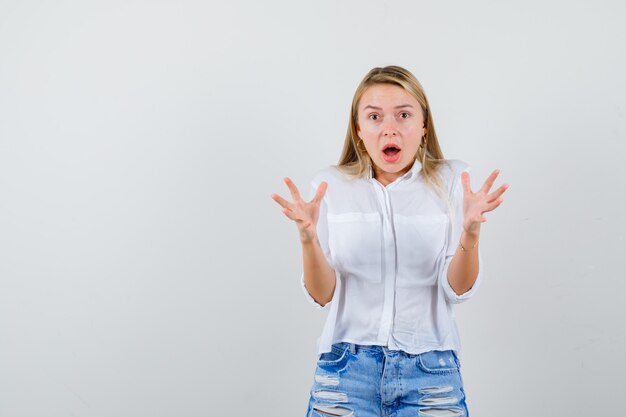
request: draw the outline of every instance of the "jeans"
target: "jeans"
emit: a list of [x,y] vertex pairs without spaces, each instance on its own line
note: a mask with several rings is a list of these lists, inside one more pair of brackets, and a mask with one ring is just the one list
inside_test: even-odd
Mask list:
[[315,417],[341,416],[348,417],[398,417],[419,416],[426,417],[469,416],[467,408],[458,358],[454,351],[431,351],[419,354],[411,354],[396,350],[390,350],[385,346],[363,345],[346,342],[333,343],[331,352],[323,353],[318,358],[306,416]]

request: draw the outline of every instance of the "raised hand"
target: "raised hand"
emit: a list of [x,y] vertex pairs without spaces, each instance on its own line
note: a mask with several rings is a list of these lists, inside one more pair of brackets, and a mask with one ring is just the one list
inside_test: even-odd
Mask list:
[[475,193],[470,190],[470,177],[468,172],[463,172],[461,176],[464,194],[463,206],[464,216],[463,228],[468,233],[477,234],[481,223],[487,220],[483,215],[483,213],[491,211],[498,207],[503,201],[501,195],[509,188],[509,184],[504,184],[491,194],[488,194],[500,171],[496,168],[489,176],[481,188]]
[[327,183],[322,181],[310,203],[303,200],[297,188],[290,178],[285,177],[284,181],[290,191],[293,202],[288,201],[276,194],[272,194],[271,198],[279,204],[282,208],[283,213],[290,219],[296,223],[300,234],[300,238],[302,242],[314,242],[317,238],[316,227],[319,216],[319,210],[321,201],[325,194],[327,187]]

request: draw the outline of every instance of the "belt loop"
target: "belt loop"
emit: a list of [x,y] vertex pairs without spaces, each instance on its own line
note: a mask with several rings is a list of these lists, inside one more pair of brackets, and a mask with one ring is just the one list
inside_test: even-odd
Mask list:
[[354,354],[356,353],[356,344],[354,343],[349,342],[349,348],[351,353]]
[[454,351],[456,350],[451,350],[457,362],[459,368],[460,370],[461,366],[460,360],[458,354]]

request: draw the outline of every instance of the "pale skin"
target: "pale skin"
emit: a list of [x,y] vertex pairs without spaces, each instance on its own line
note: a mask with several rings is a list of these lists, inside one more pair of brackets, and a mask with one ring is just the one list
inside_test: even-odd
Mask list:
[[[398,86],[386,84],[378,84],[370,87],[363,93],[358,109],[358,134],[374,165],[374,178],[384,186],[393,182],[409,170],[414,162],[416,153],[426,133],[420,105],[414,97]],[[285,216],[296,223],[302,245],[304,280],[308,291],[319,304],[324,305],[331,300],[335,289],[335,272],[326,260],[317,237],[316,228],[321,203],[327,188],[327,182],[321,183],[311,201],[306,201],[302,198],[296,185],[287,176],[284,181],[290,192],[293,201],[287,200],[276,194],[272,194],[271,198],[280,205]],[[503,202],[502,195],[509,187],[507,183],[489,193],[499,173],[499,169],[495,169],[488,177],[480,189],[475,192],[471,190],[469,173],[464,172],[460,175],[463,189],[463,229],[459,242],[466,250],[464,251],[458,246],[448,269],[448,280],[455,293],[460,295],[471,289],[477,277],[479,268],[478,245],[481,224],[487,220],[484,214],[494,210]],[[392,162],[386,161],[382,151],[383,147],[391,143],[400,150],[400,158]]]

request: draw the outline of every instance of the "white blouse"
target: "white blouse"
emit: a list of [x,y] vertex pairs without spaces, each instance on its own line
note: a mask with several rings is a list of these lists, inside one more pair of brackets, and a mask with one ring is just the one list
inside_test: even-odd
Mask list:
[[469,171],[469,166],[461,160],[447,160],[448,164],[441,167],[441,175],[449,194],[454,213],[451,220],[447,214],[446,204],[423,181],[420,162],[416,161],[407,173],[385,186],[372,177],[372,170],[358,179],[349,179],[334,166],[319,171],[312,180],[311,199],[321,181],[327,181],[328,187],[321,204],[317,230],[319,241],[327,260],[336,273],[336,285],[332,300],[323,306],[315,301],[306,288],[302,274],[301,285],[308,300],[319,309],[329,311],[321,336],[317,340],[317,354],[331,351],[331,344],[343,341],[367,345],[380,345],[414,354],[435,350],[455,350],[459,358],[461,346],[453,306],[472,297],[481,282],[482,264],[479,245],[479,272],[475,283],[470,290],[461,295],[456,294],[447,280],[448,268],[459,242],[463,219],[463,190],[460,177],[463,170]]

